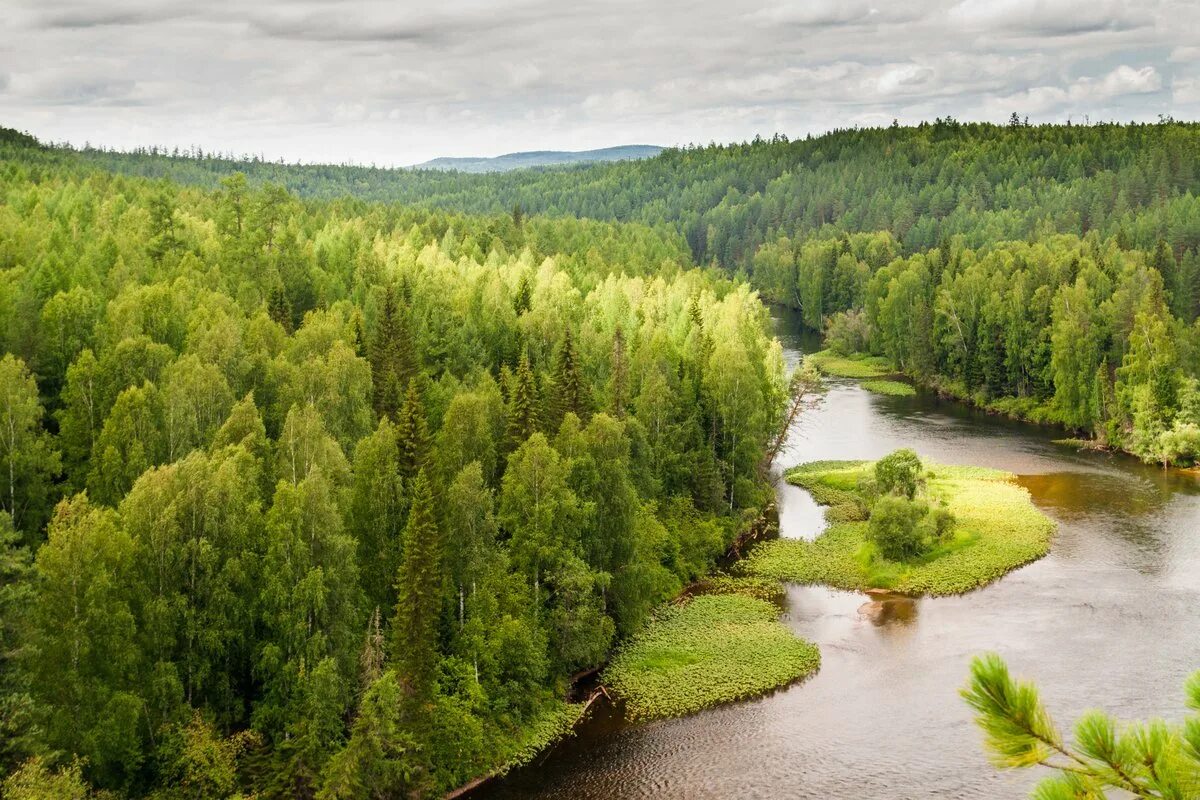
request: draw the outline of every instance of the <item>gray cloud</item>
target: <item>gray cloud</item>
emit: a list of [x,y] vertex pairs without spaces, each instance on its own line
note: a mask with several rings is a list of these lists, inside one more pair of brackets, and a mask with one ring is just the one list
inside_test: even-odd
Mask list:
[[152,143],[269,154],[290,159],[408,163],[436,155],[489,154],[525,149],[594,147],[629,142],[672,144],[743,139],[779,131],[795,136],[855,124],[883,124],[948,115],[1002,121],[1014,110],[1033,119],[1194,117],[1200,113],[1200,59],[1190,33],[1200,27],[1200,8],[1186,0],[937,0],[885,3],[874,0],[747,0],[736,8],[716,0],[610,0],[604,4],[546,0],[445,0],[429,6],[383,0],[207,0],[105,0],[6,0],[7,29],[0,48],[0,86],[5,98],[0,124],[28,129],[46,138],[128,147]]

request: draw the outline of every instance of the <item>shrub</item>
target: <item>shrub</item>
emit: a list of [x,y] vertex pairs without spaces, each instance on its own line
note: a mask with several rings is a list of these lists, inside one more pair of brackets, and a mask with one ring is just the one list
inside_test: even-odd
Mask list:
[[915,452],[910,449],[900,449],[877,461],[874,468],[876,484],[881,494],[899,494],[910,500],[914,498],[922,479],[922,464]]
[[933,546],[947,542],[952,538],[956,523],[956,518],[950,510],[944,506],[935,506],[929,510],[928,514],[921,520],[920,525],[923,537]]
[[929,513],[927,504],[900,496],[889,495],[878,499],[872,511],[868,528],[869,537],[883,557],[895,561],[901,561],[919,556],[926,551],[928,544],[927,527],[921,524]]
[[826,319],[825,342],[829,349],[838,354],[844,356],[866,351],[870,336],[870,328],[865,312],[859,310],[838,312]]

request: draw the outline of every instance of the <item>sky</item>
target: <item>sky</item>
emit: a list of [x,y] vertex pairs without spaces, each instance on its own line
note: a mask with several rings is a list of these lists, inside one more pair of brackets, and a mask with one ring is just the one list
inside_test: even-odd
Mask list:
[[793,138],[841,127],[913,123],[940,116],[1004,122],[1014,111],[1034,121],[1200,119],[1200,3],[1196,0],[690,0],[575,2],[568,0],[386,0],[142,0],[0,0],[0,125],[29,131],[43,140],[124,148],[153,145],[258,154],[289,161],[405,165],[440,156],[483,156],[532,149],[576,150],[618,145],[728,142],[781,133]]

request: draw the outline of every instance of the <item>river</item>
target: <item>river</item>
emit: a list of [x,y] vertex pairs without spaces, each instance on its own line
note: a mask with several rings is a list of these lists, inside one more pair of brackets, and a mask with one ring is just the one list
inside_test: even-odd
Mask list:
[[[557,748],[474,796],[494,798],[814,798],[846,800],[929,798],[1025,798],[1037,773],[998,773],[987,761],[968,710],[958,695],[974,653],[999,651],[1015,672],[1038,682],[1045,702],[1063,729],[1082,711],[1099,706],[1124,719],[1158,715],[1177,720],[1183,713],[1182,681],[1200,665],[1200,488],[1194,476],[1146,467],[1125,456],[1078,452],[1051,442],[1059,433],[986,415],[927,394],[905,399],[872,395],[851,382],[834,380],[823,402],[796,423],[778,468],[809,460],[875,458],[904,445],[933,461],[991,466],[1015,472],[1038,506],[1060,523],[1049,556],[967,596],[899,602],[872,617],[859,612],[867,598],[857,593],[789,585],[784,620],[796,633],[819,644],[823,664],[816,677],[757,700],[729,705],[684,718],[630,727],[611,709],[603,709]],[[823,528],[822,513],[803,490],[782,484],[779,493],[781,536],[813,537]],[[792,315],[778,314],[777,329],[790,363],[815,342],[801,334]]]

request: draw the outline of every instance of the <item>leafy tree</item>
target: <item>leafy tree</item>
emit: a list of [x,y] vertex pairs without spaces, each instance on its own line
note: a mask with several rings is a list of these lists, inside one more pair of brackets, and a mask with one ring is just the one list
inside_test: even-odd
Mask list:
[[895,561],[902,561],[921,555],[927,547],[926,536],[919,523],[929,512],[927,504],[909,499],[903,495],[888,494],[877,500],[871,511],[868,528],[868,536],[883,557]]
[[38,529],[45,514],[45,506],[52,490],[50,483],[60,470],[60,458],[49,437],[41,428],[42,409],[35,382],[24,363],[7,353],[0,361],[0,419],[0,510],[6,512],[18,528],[32,532]]
[[[281,480],[266,518],[267,544],[262,566],[262,586],[259,599],[263,631],[256,656],[255,672],[263,681],[263,694],[253,713],[256,727],[277,741],[295,736],[295,725],[306,721],[310,678],[328,657],[337,664],[332,680],[321,684],[327,702],[333,703],[339,715],[350,702],[350,676],[354,674],[359,626],[363,618],[354,541],[344,533],[332,485],[318,466],[295,485]],[[319,744],[327,748],[333,742],[325,741]]]
[[400,475],[400,457],[396,426],[384,416],[374,434],[361,440],[355,451],[353,474],[351,481],[347,529],[357,542],[359,570],[368,608],[389,610],[395,606],[395,580],[402,552],[402,538],[407,509],[407,498]]
[[47,540],[36,554],[36,595],[31,611],[31,647],[37,658],[30,661],[29,686],[46,745],[87,759],[88,773],[101,787],[122,787],[137,775],[145,760],[143,740],[145,729],[141,654],[136,645],[136,620],[131,606],[134,545],[113,510],[93,506],[83,494],[59,503],[49,524]]
[[895,494],[910,500],[914,498],[923,480],[923,466],[918,456],[910,449],[900,449],[880,459],[875,463],[874,470],[875,479],[878,491],[884,494]]
[[0,511],[0,770],[6,770],[14,766],[18,757],[31,746],[30,716],[31,712],[25,677],[20,672],[20,659],[25,642],[25,624],[34,600],[31,557],[7,514]]

